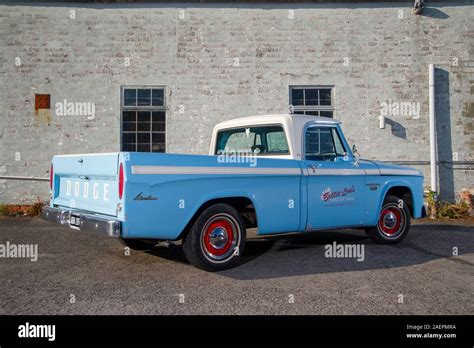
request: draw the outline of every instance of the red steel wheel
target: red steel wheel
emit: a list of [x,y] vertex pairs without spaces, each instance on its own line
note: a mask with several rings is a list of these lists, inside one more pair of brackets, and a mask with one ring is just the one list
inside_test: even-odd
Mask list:
[[195,221],[191,228],[184,237],[183,242],[183,251],[187,260],[196,267],[211,272],[220,271],[231,268],[237,264],[244,249],[246,240],[246,234],[245,223],[239,212],[232,206],[225,203],[217,203],[203,210]]
[[223,219],[218,219],[213,222],[209,225],[204,233],[204,246],[207,252],[208,253],[214,256],[221,256],[225,254],[230,248],[234,239],[234,233],[232,225],[227,220]]
[[405,222],[405,213],[396,205],[391,204],[387,206],[384,206],[381,212],[379,217],[378,226],[381,232],[388,237],[395,237],[403,230]]
[[201,247],[204,253],[204,256],[213,262],[222,262],[231,258],[235,248],[240,242],[240,229],[236,220],[230,215],[223,213],[212,216],[208,221],[207,221],[202,230]]
[[388,195],[390,196],[385,197],[384,202],[378,216],[375,226],[364,228],[367,234],[374,242],[381,244],[399,244],[407,235],[410,228],[410,210],[408,204],[399,197]]

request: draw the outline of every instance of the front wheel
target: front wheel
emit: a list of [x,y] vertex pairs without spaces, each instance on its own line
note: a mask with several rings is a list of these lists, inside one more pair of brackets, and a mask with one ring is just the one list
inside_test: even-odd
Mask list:
[[379,214],[377,226],[365,230],[367,234],[374,242],[381,244],[396,244],[402,241],[406,236],[410,228],[410,212],[406,203],[400,198],[393,196],[387,196],[384,202]]
[[238,211],[230,205],[220,203],[207,208],[197,219],[189,232],[184,239],[183,244],[183,250],[187,260],[196,267],[211,272],[218,271],[230,268],[235,265],[243,251],[246,242],[245,227],[243,220]]

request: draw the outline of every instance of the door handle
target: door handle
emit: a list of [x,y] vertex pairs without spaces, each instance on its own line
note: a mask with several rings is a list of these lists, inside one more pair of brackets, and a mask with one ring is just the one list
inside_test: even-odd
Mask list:
[[320,168],[321,166],[321,164],[317,164],[311,163],[313,164],[309,164],[308,167],[314,170],[315,169]]

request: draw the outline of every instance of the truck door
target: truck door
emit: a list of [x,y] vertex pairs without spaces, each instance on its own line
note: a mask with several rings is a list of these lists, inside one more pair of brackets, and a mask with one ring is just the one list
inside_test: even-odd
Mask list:
[[306,229],[308,230],[362,225],[364,220],[364,179],[365,171],[358,166],[348,149],[339,128],[333,125],[316,125],[305,128],[304,135],[305,165],[307,169],[307,177],[308,211]]

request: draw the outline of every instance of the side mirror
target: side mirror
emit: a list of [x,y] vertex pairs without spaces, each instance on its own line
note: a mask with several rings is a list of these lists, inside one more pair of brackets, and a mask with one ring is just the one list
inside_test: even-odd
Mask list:
[[352,152],[355,156],[355,154],[359,154],[357,150],[357,148],[355,144],[353,144],[352,148]]
[[359,165],[359,161],[360,155],[355,144],[352,147],[352,152],[354,156],[355,160],[354,165],[357,166]]

